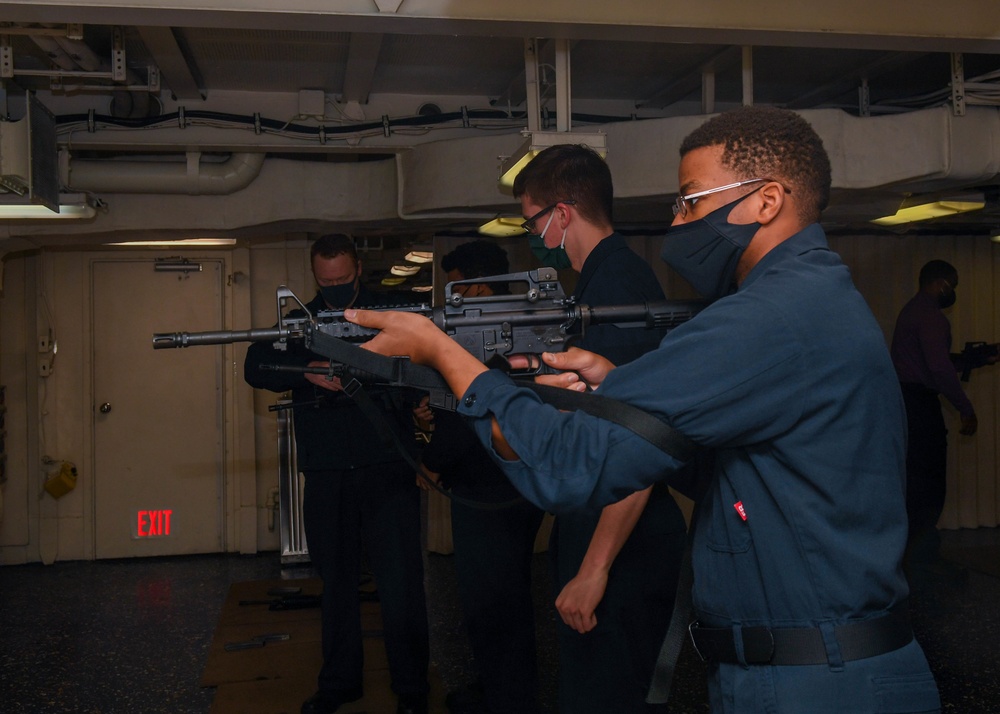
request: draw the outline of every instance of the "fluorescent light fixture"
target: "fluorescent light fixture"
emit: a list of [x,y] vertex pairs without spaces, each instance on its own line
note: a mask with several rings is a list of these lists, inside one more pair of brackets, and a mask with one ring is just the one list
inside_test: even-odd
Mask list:
[[1000,243],[1000,228],[991,231],[990,238],[991,242]]
[[406,281],[406,277],[386,277],[381,280],[381,285],[390,287],[399,285]]
[[414,285],[411,289],[411,291],[419,293],[424,293],[429,292],[433,290],[433,285]]
[[870,221],[878,225],[887,226],[899,225],[907,223],[923,221],[950,216],[962,213],[983,209],[985,205],[985,200],[942,200],[901,208],[894,215],[884,217]]
[[214,247],[231,246],[236,245],[238,239],[232,238],[195,238],[191,239],[134,241],[128,241],[108,243],[106,245],[118,246],[161,247],[175,247],[179,246],[190,247]]
[[390,272],[393,276],[408,277],[415,275],[420,271],[420,265],[403,265],[397,264],[390,267]]
[[607,138],[605,133],[559,132],[525,132],[526,140],[510,157],[501,157],[499,185],[503,189],[511,189],[516,176],[539,152],[554,145],[571,144],[582,144],[588,146],[603,157],[607,157]]
[[96,209],[85,194],[61,194],[59,198],[59,211],[54,211],[44,205],[30,202],[25,197],[0,197],[0,220],[49,220],[72,219],[82,220],[91,219],[96,216]]
[[413,250],[405,255],[404,259],[410,262],[420,264],[430,263],[433,262],[433,251],[423,250]]
[[519,216],[499,216],[478,227],[478,232],[483,235],[494,237],[509,237],[526,234],[522,226],[524,219]]

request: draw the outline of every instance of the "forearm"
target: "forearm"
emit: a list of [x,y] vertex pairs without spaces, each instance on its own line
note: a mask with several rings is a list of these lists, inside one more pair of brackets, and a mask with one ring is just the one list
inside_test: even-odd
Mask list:
[[652,486],[641,491],[636,492],[622,500],[604,507],[586,553],[578,571],[579,576],[586,577],[597,571],[608,572],[618,554],[630,535],[639,519],[649,499]]
[[[427,363],[440,373],[448,384],[451,392],[459,398],[466,396],[474,400],[476,395],[466,395],[473,381],[488,369],[467,351],[450,338],[435,338],[435,346]],[[498,454],[508,461],[517,461],[518,457],[504,437],[495,419],[492,422],[492,443]]]
[[[542,402],[534,392],[518,387],[502,374],[492,371],[479,376],[459,405],[458,412],[471,419],[470,423],[482,443],[491,450],[512,483],[527,499],[544,509],[557,512],[584,506],[598,508],[621,499],[666,477],[682,465],[654,445],[620,425],[580,412],[562,412]],[[510,447],[520,456],[520,461],[506,459],[491,443],[494,418]]]
[[935,372],[931,375],[935,389],[940,393],[959,411],[962,416],[970,416],[974,414],[974,409],[963,389],[957,373],[953,370],[947,369]]
[[487,371],[487,367],[480,362],[456,342],[441,333],[443,339],[435,340],[436,344],[428,363],[444,377],[452,393],[459,397],[465,394],[476,377]]

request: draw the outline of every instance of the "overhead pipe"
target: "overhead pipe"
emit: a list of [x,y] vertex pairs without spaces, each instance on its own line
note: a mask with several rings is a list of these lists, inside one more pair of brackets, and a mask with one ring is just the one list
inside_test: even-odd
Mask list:
[[62,182],[76,191],[120,193],[211,195],[228,195],[245,188],[258,177],[266,156],[263,152],[233,153],[226,161],[218,163],[201,161],[201,152],[186,152],[187,162],[90,160],[69,160]]

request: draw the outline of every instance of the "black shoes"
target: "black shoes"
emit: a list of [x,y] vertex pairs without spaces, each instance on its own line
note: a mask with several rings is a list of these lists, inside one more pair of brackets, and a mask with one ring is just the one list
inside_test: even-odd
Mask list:
[[482,684],[477,681],[449,692],[446,696],[446,705],[450,714],[486,714],[487,710],[483,701],[484,695]]
[[346,690],[318,691],[303,703],[299,714],[333,714],[341,705],[361,699],[363,695],[362,687]]
[[[302,704],[300,714],[332,714],[338,710],[341,705],[361,699],[363,695],[363,690],[359,687],[350,690],[330,691],[318,691]],[[400,695],[398,701],[397,714],[428,714],[427,694],[420,695]]]
[[427,695],[423,694],[417,695],[413,694],[411,695],[401,695],[399,696],[396,714],[428,714],[428,708]]

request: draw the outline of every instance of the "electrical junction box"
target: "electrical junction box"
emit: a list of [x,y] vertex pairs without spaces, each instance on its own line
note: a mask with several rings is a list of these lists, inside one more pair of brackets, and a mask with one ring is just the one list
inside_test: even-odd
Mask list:
[[304,89],[299,91],[299,115],[304,116],[322,118],[325,114],[325,92],[322,90],[312,90]]

